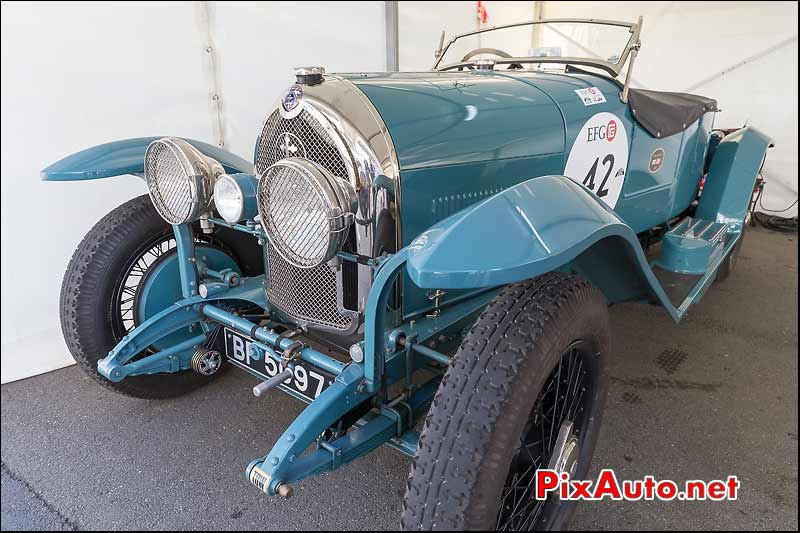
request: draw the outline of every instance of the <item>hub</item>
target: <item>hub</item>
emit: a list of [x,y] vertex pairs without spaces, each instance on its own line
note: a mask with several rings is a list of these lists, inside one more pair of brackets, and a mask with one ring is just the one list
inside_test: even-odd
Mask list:
[[201,348],[196,351],[191,360],[191,366],[194,371],[201,375],[208,376],[215,374],[222,366],[222,357],[219,351]]
[[578,439],[574,432],[574,426],[572,422],[568,420],[561,425],[557,438],[554,450],[549,463],[548,468],[556,471],[559,475],[566,472],[572,478],[576,471],[580,453]]

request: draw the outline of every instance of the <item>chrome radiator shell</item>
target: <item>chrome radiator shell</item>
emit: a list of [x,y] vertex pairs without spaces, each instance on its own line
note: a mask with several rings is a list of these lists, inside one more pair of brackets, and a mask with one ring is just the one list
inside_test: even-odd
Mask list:
[[[335,176],[347,180],[356,192],[358,199],[353,235],[348,244],[349,251],[368,257],[374,257],[397,250],[401,241],[399,217],[399,167],[394,147],[385,124],[366,96],[350,81],[333,76],[326,76],[324,82],[314,86],[304,86],[300,103],[290,111],[285,110],[280,100],[267,115],[255,149],[255,168],[259,176],[277,161],[291,157],[303,157],[320,164]],[[345,266],[357,269],[356,296],[344,297],[343,265],[337,259],[303,273],[274,250],[266,250],[265,255],[268,281],[267,294],[270,303],[289,318],[302,325],[344,334],[354,333],[359,326],[373,278],[373,269],[364,265]],[[379,224],[392,223],[391,231],[379,230]],[[344,300],[355,302],[345,309]],[[379,235],[392,236],[381,239]]]

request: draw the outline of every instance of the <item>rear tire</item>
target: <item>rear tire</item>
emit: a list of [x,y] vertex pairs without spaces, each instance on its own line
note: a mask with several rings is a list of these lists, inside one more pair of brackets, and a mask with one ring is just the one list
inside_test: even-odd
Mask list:
[[126,332],[117,304],[120,287],[120,278],[124,276],[132,260],[155,243],[170,239],[172,227],[159,216],[146,194],[126,202],[113,210],[97,223],[82,240],[72,257],[63,280],[60,296],[61,327],[68,347],[74,359],[85,372],[105,387],[119,393],[139,398],[156,399],[179,396],[206,384],[216,376],[204,376],[189,370],[176,373],[129,377],[119,383],[112,382],[98,372],[97,364],[121,339]]
[[568,457],[552,451],[557,448],[554,436],[562,428],[573,429],[578,448],[569,461],[575,479],[585,478],[596,442],[607,386],[605,364],[609,349],[608,309],[602,294],[588,282],[576,276],[555,272],[508,287],[485,309],[461,345],[440,385],[422,430],[418,451],[412,466],[405,495],[401,523],[404,530],[443,530],[556,529],[564,527],[575,506],[552,498],[543,503],[540,512],[533,506],[527,516],[516,516],[508,498],[512,496],[528,502],[530,486],[529,481],[536,469],[548,467],[552,455]]

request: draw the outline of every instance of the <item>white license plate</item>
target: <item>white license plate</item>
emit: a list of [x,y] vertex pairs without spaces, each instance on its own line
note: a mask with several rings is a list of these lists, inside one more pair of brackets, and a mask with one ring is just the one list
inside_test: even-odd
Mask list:
[[[266,379],[273,377],[283,370],[279,363],[268,354],[263,354],[261,358],[257,360],[251,358],[249,348],[253,339],[225,327],[225,341],[226,355],[230,363],[248,370]],[[293,376],[282,383],[286,386],[307,399],[312,400],[316,399],[335,379],[334,375],[298,359],[294,364]]]

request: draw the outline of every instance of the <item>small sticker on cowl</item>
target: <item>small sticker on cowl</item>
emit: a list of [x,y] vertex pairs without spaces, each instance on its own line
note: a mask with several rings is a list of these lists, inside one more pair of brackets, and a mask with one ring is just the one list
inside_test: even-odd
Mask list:
[[605,98],[601,91],[596,87],[588,87],[590,88],[576,89],[575,91],[578,96],[581,100],[585,106],[588,106],[607,102]]

